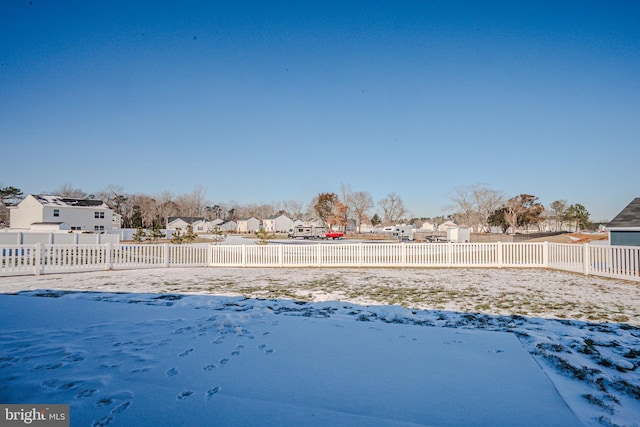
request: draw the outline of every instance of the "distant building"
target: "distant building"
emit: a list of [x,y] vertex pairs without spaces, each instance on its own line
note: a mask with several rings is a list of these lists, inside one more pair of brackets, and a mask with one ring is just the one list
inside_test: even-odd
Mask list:
[[16,206],[10,209],[10,229],[16,229],[29,230],[33,229],[50,231],[69,230],[96,232],[105,232],[113,229],[115,213],[102,200],[69,198],[57,196],[33,195],[30,194]]
[[167,217],[167,230],[175,230],[178,228],[185,231],[187,226],[191,226],[193,227],[195,223],[196,226],[200,223],[204,221],[204,217]]
[[636,198],[628,205],[610,222],[606,225],[609,235],[609,241],[611,245],[636,246],[640,246],[640,198]]
[[276,215],[263,219],[263,227],[267,232],[274,233],[276,232],[287,233],[293,228],[294,221],[285,215]]
[[259,220],[253,217],[242,219],[237,221],[237,229],[238,233],[252,233],[259,230],[261,224]]

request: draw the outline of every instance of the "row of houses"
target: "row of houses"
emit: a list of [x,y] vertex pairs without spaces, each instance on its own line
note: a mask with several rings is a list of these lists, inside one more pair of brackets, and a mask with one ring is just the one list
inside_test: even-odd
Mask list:
[[261,220],[257,218],[253,217],[242,219],[235,221],[230,220],[226,221],[221,219],[207,220],[203,217],[169,217],[166,226],[167,230],[185,229],[190,225],[195,233],[213,233],[220,232],[227,233],[231,232],[244,234],[247,233],[253,233],[262,229],[270,233],[287,233],[296,226],[301,225],[321,225],[321,221],[317,220],[309,221],[295,220],[288,217],[287,215],[282,214],[269,217]]
[[[114,212],[107,204],[100,200],[70,198],[58,196],[36,195],[29,194],[16,206],[10,208],[10,229],[53,232],[66,231],[104,233],[121,227],[121,216]],[[262,219],[253,217],[232,221],[217,219],[208,221],[203,217],[176,217],[168,218],[166,230],[186,229],[188,225],[192,227],[195,233],[206,233],[223,232],[252,233],[264,228],[268,233],[285,233],[299,225],[322,225],[319,220],[305,221],[298,219],[292,219],[285,215],[278,215]],[[611,244],[640,246],[640,198],[635,198],[606,226]],[[449,224],[442,224],[437,227],[433,224],[425,224],[422,231],[433,231],[448,228]],[[375,232],[376,228],[362,223],[360,231],[364,233]]]

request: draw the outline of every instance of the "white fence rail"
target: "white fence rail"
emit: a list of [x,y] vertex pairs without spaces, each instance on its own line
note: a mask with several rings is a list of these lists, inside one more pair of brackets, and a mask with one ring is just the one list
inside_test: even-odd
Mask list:
[[150,268],[184,266],[235,267],[486,267],[501,268],[506,267],[549,268],[567,271],[640,281],[640,247],[601,246],[547,243],[494,243],[366,243],[344,244],[288,245],[171,245],[167,244],[115,245],[109,243],[101,245],[0,245],[0,276],[42,274],[61,272]]

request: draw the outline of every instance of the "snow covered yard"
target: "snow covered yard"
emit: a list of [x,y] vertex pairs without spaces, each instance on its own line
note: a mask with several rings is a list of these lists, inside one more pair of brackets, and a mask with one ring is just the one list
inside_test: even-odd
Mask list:
[[415,425],[516,425],[571,425],[575,418],[536,373],[535,363],[527,364],[526,350],[543,370],[580,422],[586,425],[640,425],[640,287],[633,283],[544,270],[388,269],[222,269],[198,268],[100,272],[0,278],[0,351],[0,403],[71,403],[72,425],[149,425],[162,418],[172,425],[199,425],[205,420],[234,425],[270,424]]

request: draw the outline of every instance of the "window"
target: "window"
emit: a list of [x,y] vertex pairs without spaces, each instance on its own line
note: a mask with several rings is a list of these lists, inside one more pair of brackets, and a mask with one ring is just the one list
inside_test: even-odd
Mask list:
[[54,209],[53,211],[53,215],[54,217],[58,217],[60,216],[60,212],[59,209]]
[[98,232],[99,231],[104,231],[105,229],[104,225],[98,225],[94,226],[94,231]]
[[71,230],[81,230],[81,227],[79,226],[71,226]]
[[100,211],[101,212],[98,211],[94,212],[94,217],[97,219],[104,219],[105,217],[105,216],[104,212]]

